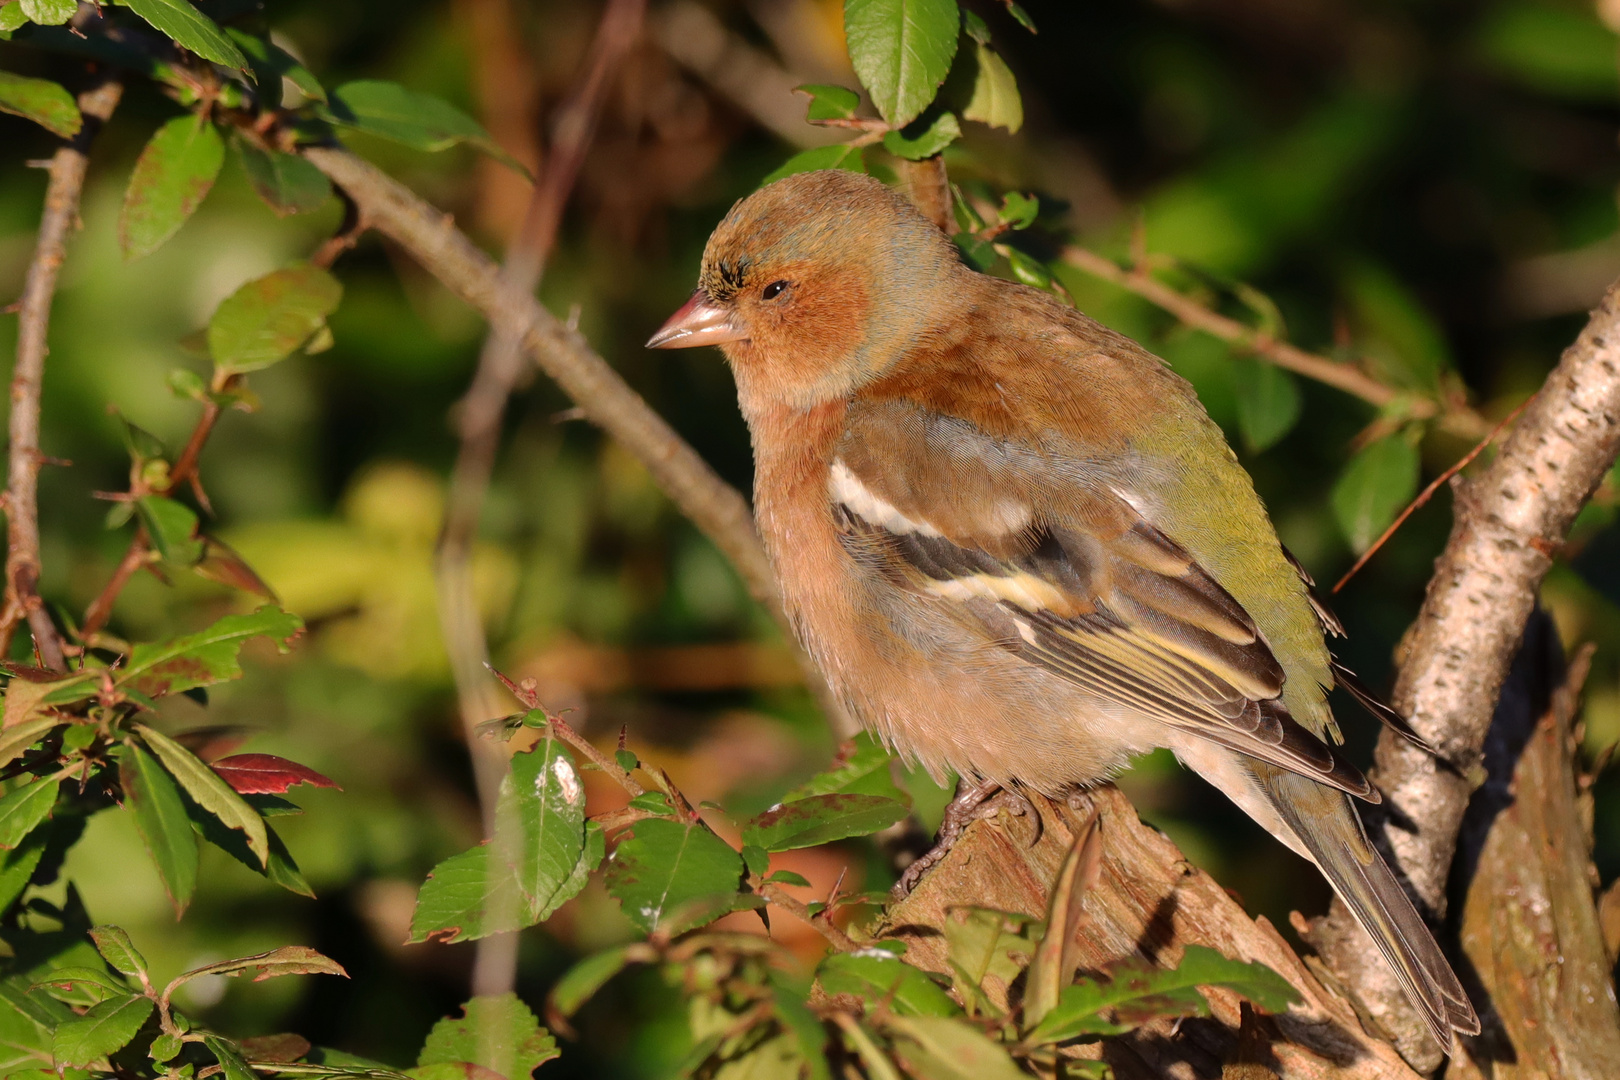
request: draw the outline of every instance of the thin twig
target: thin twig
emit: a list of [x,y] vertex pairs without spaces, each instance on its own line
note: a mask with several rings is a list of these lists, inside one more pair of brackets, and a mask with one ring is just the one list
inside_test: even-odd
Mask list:
[[39,447],[41,395],[51,307],[69,232],[78,227],[79,203],[87,169],[89,144],[116,107],[124,87],[118,78],[110,75],[77,98],[84,125],[74,139],[54,153],[49,168],[50,177],[34,256],[29,266],[19,307],[18,351],[11,384],[8,485],[5,502],[8,524],[5,601],[0,614],[0,655],[8,654],[12,635],[22,620],[28,622],[42,665],[56,671],[66,670],[62,638],[36,591],[41,570],[37,491],[38,477],[43,459]]
[[806,905],[789,894],[778,884],[771,882],[762,882],[757,891],[769,901],[810,925],[840,952],[856,952],[861,947],[830,920],[830,908],[820,913],[812,913]]
[[1520,415],[1533,399],[1534,394],[1514,409],[1495,426],[1491,432],[1455,463],[1438,476],[1418,494],[1374,542],[1355,562],[1329,592],[1336,595],[1394,534],[1415,511],[1425,505],[1442,485],[1469,465]]
[[[500,440],[501,421],[510,395],[525,369],[520,332],[492,323],[470,389],[457,408],[460,447],[452,476],[435,566],[441,627],[457,688],[465,735],[472,757],[486,825],[493,835],[502,835],[495,821],[505,761],[498,755],[479,752],[477,727],[494,712],[485,666],[488,647],[476,601],[471,562],[478,526]],[[560,110],[546,166],[531,194],[523,223],[500,272],[507,287],[531,294],[537,289],[565,208],[588,149],[611,77],[639,36],[646,0],[609,0],[577,89]],[[473,992],[481,996],[509,992],[516,977],[517,952],[511,935],[493,935],[479,941],[473,972]]]
[[[1065,246],[1060,259],[1068,264],[1147,299],[1187,325],[1225,341],[1283,369],[1335,387],[1382,409],[1397,403],[1403,393],[1371,377],[1353,365],[1308,352],[1215,311],[1151,276],[1143,266],[1128,270],[1105,257],[1076,245]],[[1479,439],[1491,429],[1486,419],[1462,403],[1445,407],[1430,398],[1413,397],[1406,406],[1406,415],[1413,420],[1433,418],[1444,431],[1469,439]]]

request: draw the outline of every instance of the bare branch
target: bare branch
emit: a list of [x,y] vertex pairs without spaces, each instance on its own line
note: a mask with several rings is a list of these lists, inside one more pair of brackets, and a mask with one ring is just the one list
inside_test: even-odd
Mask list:
[[20,303],[17,354],[11,385],[8,485],[6,496],[8,543],[4,607],[0,612],[0,655],[8,652],[12,634],[23,619],[28,622],[42,664],[54,670],[66,670],[62,639],[36,591],[40,572],[37,482],[43,458],[39,447],[41,395],[51,306],[69,232],[78,227],[80,198],[87,169],[89,145],[118,104],[123,84],[110,75],[78,96],[83,125],[77,136],[53,155],[49,168],[50,177],[35,252],[28,270]]
[[[1392,703],[1441,754],[1442,762],[1385,731],[1377,746],[1374,778],[1386,800],[1366,815],[1375,833],[1381,824],[1388,851],[1419,901],[1436,919],[1447,912],[1446,884],[1463,815],[1482,770],[1482,749],[1500,691],[1535,603],[1537,592],[1575,517],[1614,462],[1620,446],[1620,286],[1611,289],[1513,429],[1493,462],[1474,481],[1456,481],[1455,522],[1415,625],[1408,633]],[[1408,1015],[1404,997],[1383,970],[1364,962],[1373,951],[1340,903],[1318,927],[1326,958],[1409,1052],[1420,1043],[1397,1018]]]
[[[790,641],[794,640],[783,613],[773,574],[760,542],[747,501],[729,485],[600,357],[577,331],[562,323],[530,294],[514,290],[502,281],[496,265],[455,227],[453,220],[362,160],[336,147],[307,147],[301,152],[353,198],[369,224],[403,246],[433,275],[482,314],[491,325],[521,330],[525,351],[576,402],[588,418],[606,430],[644,464],[660,487],[734,565],[753,598],[769,609]],[[854,726],[826,689],[819,673],[803,654],[799,657],[807,681],[840,738],[853,734]]]
[[[1382,409],[1396,404],[1403,392],[1380,382],[1353,365],[1313,354],[1217,312],[1151,276],[1144,268],[1126,269],[1106,257],[1072,244],[1062,250],[1062,261],[1147,299],[1190,327],[1212,335],[1281,368],[1337,388]],[[1489,423],[1461,402],[1442,409],[1434,400],[1412,397],[1406,412],[1413,420],[1434,417],[1442,429],[1468,440],[1479,440],[1492,430]]]
[[[441,626],[457,687],[465,735],[473,760],[486,827],[493,836],[501,834],[494,821],[504,763],[502,756],[481,751],[476,729],[495,711],[487,672],[488,647],[475,597],[471,562],[481,513],[499,443],[502,417],[509,397],[524,369],[520,329],[492,324],[469,390],[459,405],[458,425],[461,442],[452,477],[435,566]],[[646,0],[610,0],[587,59],[585,77],[557,116],[554,139],[543,174],[532,191],[521,229],[510,249],[501,274],[508,288],[530,294],[537,288],[561,218],[587,151],[610,77],[639,36]],[[499,994],[511,990],[516,974],[517,953],[512,935],[493,935],[479,941],[473,979],[474,994]]]

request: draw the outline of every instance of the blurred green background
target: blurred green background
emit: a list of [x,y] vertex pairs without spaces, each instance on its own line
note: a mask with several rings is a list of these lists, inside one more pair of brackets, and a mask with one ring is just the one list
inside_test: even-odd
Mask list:
[[[1018,78],[1029,122],[1015,137],[977,128],[947,156],[954,179],[1041,193],[1047,223],[1122,258],[1133,230],[1218,284],[1244,280],[1274,299],[1291,340],[1325,354],[1365,355],[1388,382],[1421,387],[1459,378],[1485,415],[1500,418],[1537,386],[1620,266],[1616,0],[1102,0],[1026,4],[1041,32],[1025,34],[995,0],[975,0]],[[261,731],[249,748],[308,762],[345,790],[294,793],[309,812],[277,823],[320,898],[283,894],[209,848],[196,906],[177,924],[125,814],[98,816],[68,865],[96,920],[123,924],[163,972],[281,944],[305,942],[343,962],[354,978],[198,983],[187,1005],[238,1036],[281,1031],[406,1065],[433,1021],[466,998],[472,946],[403,945],[416,887],[435,862],[477,840],[479,814],[438,626],[430,562],[455,444],[449,420],[482,343],[480,320],[398,252],[370,237],[336,266],[347,293],[331,323],[337,346],[252,377],[263,407],[226,417],[202,464],[218,527],[312,629],[292,656],[253,655],[247,680],[222,688],[209,707],[171,706],[171,726],[240,722]],[[681,518],[632,459],[565,412],[570,402],[538,378],[512,402],[475,568],[496,663],[539,680],[543,698],[599,740],[628,737],[693,795],[751,814],[828,760],[833,745],[777,636],[717,552]],[[615,80],[542,292],[734,484],[749,484],[749,447],[725,368],[713,352],[650,354],[640,344],[692,288],[703,240],[725,209],[798,148],[824,139],[784,89],[800,82],[855,83],[844,58],[838,0],[653,3],[645,35]],[[127,461],[111,408],[178,445],[195,408],[166,389],[168,371],[196,364],[179,345],[238,284],[310,251],[339,225],[340,207],[279,221],[254,197],[233,160],[198,215],[159,253],[129,266],[118,257],[114,222],[132,160],[156,124],[179,108],[137,82],[100,142],[54,316],[45,390],[45,452],[73,462],[42,477],[45,595],[77,612],[95,595],[127,541],[92,493],[123,488]],[[267,0],[270,24],[328,85],[358,77],[388,78],[457,102],[520,159],[542,168],[545,125],[576,81],[600,5],[572,0]],[[1334,390],[1302,382],[1303,418],[1281,443],[1257,455],[1240,440],[1233,380],[1252,376],[1252,362],[1118,290],[1072,271],[1063,279],[1082,309],[1146,343],[1191,380],[1250,468],[1287,544],[1320,581],[1333,582],[1353,557],[1329,510],[1329,491],[1374,411]],[[1274,923],[1327,905],[1320,878],[1170,759],[1155,755],[1122,780],[1145,816]],[[1567,644],[1599,643],[1583,732],[1588,755],[1620,739],[1620,542],[1611,483],[1587,512],[1544,593]],[[1339,655],[1382,690],[1450,520],[1445,492],[1410,521],[1334,604],[1351,632]],[[586,1010],[557,1075],[659,1077],[686,1048],[683,1003],[650,973],[617,981]],[[428,156],[357,137],[352,145],[446,210],[497,255],[523,213],[527,183],[471,150]],[[46,179],[24,161],[49,155],[51,138],[18,118],[0,119],[0,298],[19,292]],[[520,992],[534,1004],[571,958],[629,933],[613,902],[595,887],[522,942]],[[123,594],[111,629],[135,639],[196,627],[239,601],[212,585],[141,577]],[[780,76],[716,86],[693,57],[717,33]],[[1596,857],[1605,881],[1620,870],[1620,791],[1599,779]],[[857,846],[808,856],[800,870],[825,890],[844,861],[882,888],[882,863]],[[75,81],[71,63],[0,44],[5,68]],[[1367,762],[1375,731],[1353,705],[1340,701],[1355,760]],[[1427,479],[1468,448],[1434,434],[1422,446]],[[3,319],[0,352],[12,353],[16,320]]]

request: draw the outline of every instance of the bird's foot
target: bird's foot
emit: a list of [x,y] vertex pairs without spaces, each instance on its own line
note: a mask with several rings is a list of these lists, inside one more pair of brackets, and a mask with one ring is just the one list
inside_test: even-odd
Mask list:
[[925,873],[943,860],[973,821],[991,817],[1004,806],[1017,816],[1032,815],[1035,823],[1034,843],[1039,840],[1042,828],[1040,816],[1033,805],[1022,795],[993,781],[983,781],[964,790],[959,784],[958,793],[947,808],[934,847],[908,865],[891,892],[895,900],[904,899],[918,884]]

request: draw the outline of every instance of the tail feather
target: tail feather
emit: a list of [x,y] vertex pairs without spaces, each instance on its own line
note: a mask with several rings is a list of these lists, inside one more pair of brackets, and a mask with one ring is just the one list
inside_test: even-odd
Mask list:
[[1467,1035],[1479,1034],[1480,1025],[1476,1012],[1442,951],[1390,868],[1370,844],[1348,797],[1298,776],[1278,773],[1265,778],[1259,787],[1269,795],[1276,811],[1300,840],[1328,880],[1372,938],[1442,1047],[1450,1050],[1453,1031]]

